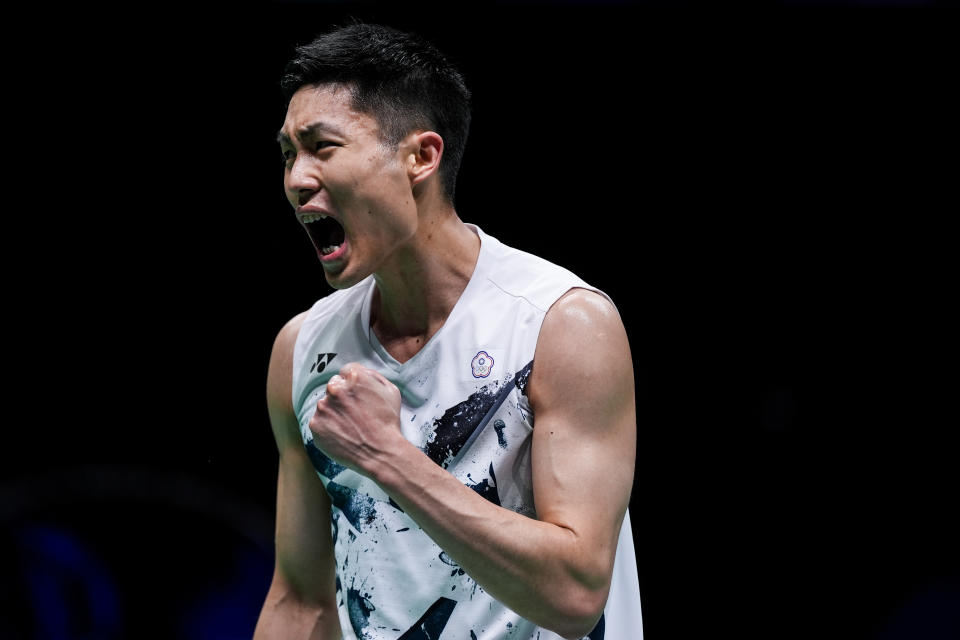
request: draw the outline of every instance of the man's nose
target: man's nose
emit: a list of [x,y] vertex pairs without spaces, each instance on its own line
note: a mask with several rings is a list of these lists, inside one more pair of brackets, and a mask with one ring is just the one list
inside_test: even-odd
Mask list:
[[305,203],[313,193],[321,188],[320,178],[314,170],[309,161],[302,159],[298,156],[295,160],[288,176],[287,185],[287,189],[292,194],[296,193],[301,205]]

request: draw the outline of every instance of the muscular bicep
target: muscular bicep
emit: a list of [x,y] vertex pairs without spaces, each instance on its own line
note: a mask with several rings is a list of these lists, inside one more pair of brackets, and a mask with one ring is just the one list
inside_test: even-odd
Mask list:
[[292,402],[292,361],[293,347],[303,316],[297,316],[278,335],[271,358],[267,387],[267,401],[271,424],[279,453],[279,465],[277,485],[276,556],[274,587],[289,591],[292,596],[311,604],[329,605],[335,599],[335,566],[330,520],[331,508],[329,498],[304,448]]
[[627,336],[618,313],[610,302],[598,294],[584,289],[573,289],[551,307],[542,325],[528,391],[535,418],[532,455],[534,494],[538,519],[569,529],[583,545],[585,570],[609,580],[619,531],[632,489],[635,459],[636,427],[633,370]]

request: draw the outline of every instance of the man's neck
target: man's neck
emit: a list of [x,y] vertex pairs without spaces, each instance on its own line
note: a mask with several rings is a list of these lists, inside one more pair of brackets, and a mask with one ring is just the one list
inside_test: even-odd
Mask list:
[[424,220],[414,239],[391,260],[388,267],[375,274],[376,288],[371,309],[371,326],[381,344],[397,361],[404,362],[414,356],[444,323],[470,280],[478,260],[480,245],[479,237],[461,221],[453,210]]

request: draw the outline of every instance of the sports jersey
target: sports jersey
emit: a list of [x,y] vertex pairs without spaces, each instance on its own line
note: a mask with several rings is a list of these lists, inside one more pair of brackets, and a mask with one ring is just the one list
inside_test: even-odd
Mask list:
[[[444,324],[412,358],[402,364],[387,353],[371,329],[370,316],[375,284],[372,276],[347,289],[337,291],[315,303],[304,319],[294,349],[293,400],[306,450],[330,497],[336,562],[338,611],[345,640],[504,640],[561,640],[559,636],[519,616],[487,593],[416,524],[374,481],[329,459],[313,443],[309,423],[328,380],[350,361],[378,371],[401,390],[401,425],[402,435],[455,477],[491,503],[535,519],[530,454],[535,417],[525,394],[541,324],[549,307],[572,287],[593,288],[569,271],[540,258],[507,246],[470,224],[482,242],[475,270]],[[610,594],[601,620],[587,637],[593,640],[639,640],[642,636],[638,578],[628,512],[621,528]]]

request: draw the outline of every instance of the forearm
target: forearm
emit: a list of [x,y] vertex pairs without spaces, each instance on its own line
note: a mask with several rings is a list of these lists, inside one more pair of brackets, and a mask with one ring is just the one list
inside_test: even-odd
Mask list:
[[607,593],[607,579],[602,568],[590,563],[596,553],[589,553],[575,531],[560,525],[529,518],[489,502],[411,446],[400,455],[381,462],[371,475],[420,527],[487,592],[524,617],[568,637],[581,637],[590,631],[602,611]]
[[335,603],[308,602],[299,597],[281,580],[275,578],[267,594],[254,634],[254,640],[340,640],[342,635]]

